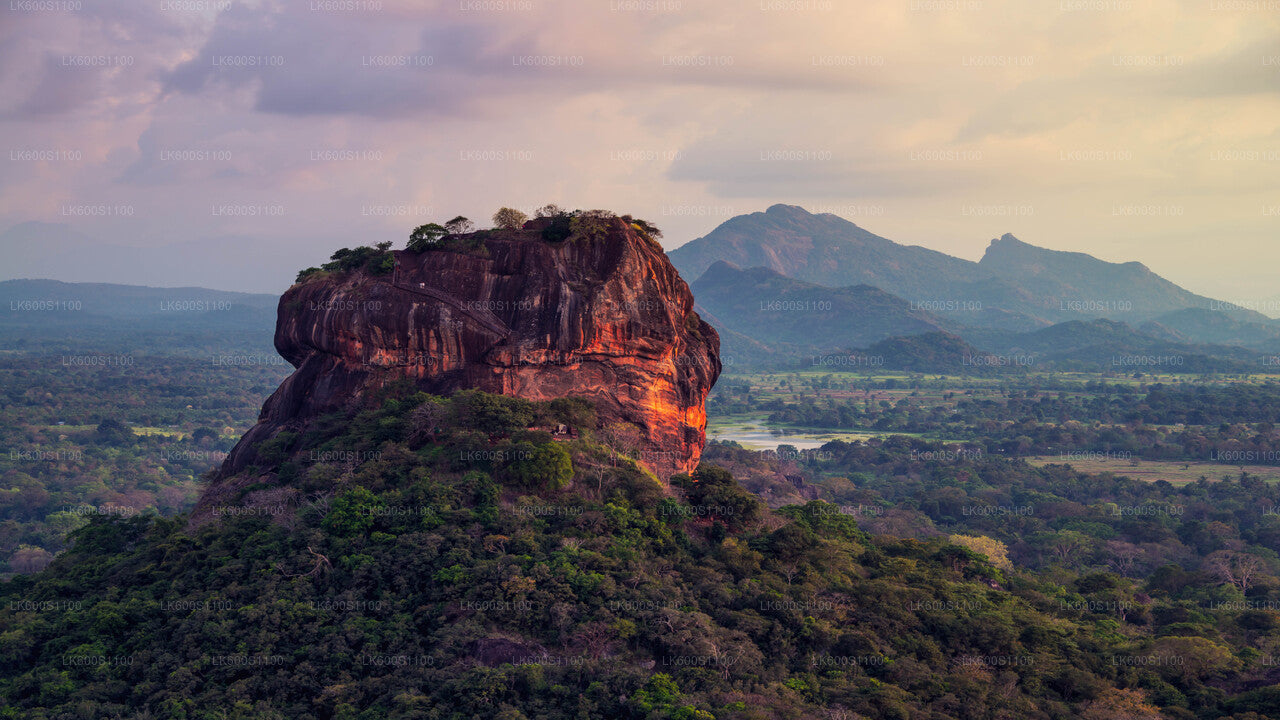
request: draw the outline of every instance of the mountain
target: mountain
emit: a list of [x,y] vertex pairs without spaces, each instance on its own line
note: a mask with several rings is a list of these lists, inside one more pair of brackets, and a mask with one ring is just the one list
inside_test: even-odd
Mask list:
[[763,267],[740,269],[724,261],[717,261],[691,286],[700,308],[718,331],[735,333],[778,352],[819,353],[851,347],[861,347],[895,335],[953,330],[953,324],[925,311],[913,308],[909,302],[869,285],[829,288],[790,278]]
[[43,279],[0,280],[0,312],[15,313],[33,311],[31,303],[59,303],[63,310],[116,318],[136,318],[148,316],[223,311],[238,307],[260,310],[274,310],[278,295],[224,291],[198,287],[182,287],[166,288],[104,283],[72,283]]
[[441,394],[467,389],[517,396],[529,402],[577,396],[592,401],[600,427],[634,446],[643,464],[662,478],[695,468],[705,441],[705,398],[720,372],[718,334],[695,313],[693,296],[657,243],[621,218],[597,219],[590,232],[554,242],[542,238],[553,219],[530,220],[524,228],[449,236],[445,244],[417,251],[356,250],[357,267],[309,272],[280,298],[274,345],[296,370],[264,404],[260,422],[246,434],[226,460],[220,477],[201,500],[202,510],[223,502],[246,482],[261,482],[244,471],[262,460],[261,446],[287,443],[326,415],[343,412],[398,382],[407,382],[424,391]]
[[1238,320],[1221,311],[1199,308],[1187,308],[1159,316],[1137,327],[1145,334],[1175,342],[1189,342],[1194,339],[1215,344],[1237,346],[1268,352],[1280,352],[1280,326],[1275,323],[1255,322]]
[[[1028,331],[1060,322],[1101,317],[1136,323],[1185,308],[1216,308],[1240,322],[1271,324],[1266,316],[1191,293],[1162,278],[1139,263],[1109,263],[1081,253],[1061,252],[1035,247],[1008,235],[992,241],[980,263],[915,246],[903,246],[831,214],[812,214],[796,206],[774,205],[768,210],[732,218],[704,236],[668,253],[681,274],[697,278],[719,259],[743,267],[761,266],[792,278],[831,287],[867,284],[898,296],[951,321],[963,325],[1013,331]],[[1195,337],[1196,342],[1210,342],[1210,337]]]
[[110,243],[84,234],[63,223],[25,222],[0,232],[0,257],[5,258],[0,270],[0,279],[51,278],[67,282],[92,283],[107,278],[119,283],[148,286],[232,285],[235,290],[277,293],[288,285],[299,259],[319,254],[313,238],[287,243],[263,243],[256,238],[240,236],[204,237],[151,247],[137,247]]
[[[1005,233],[1000,239],[992,240],[978,266],[995,276],[1035,291],[1036,298],[1045,304],[1048,316],[1061,317],[1063,313],[1076,316],[1117,318],[1129,320],[1144,319],[1188,308],[1208,308],[1214,305],[1227,305],[1190,292],[1159,276],[1139,262],[1113,263],[1100,260],[1084,253],[1057,251],[1035,247]],[[1269,325],[1269,320],[1260,314],[1241,308],[1226,308],[1221,315]]]
[[941,279],[949,283],[975,282],[989,277],[972,262],[917,246],[903,246],[869,232],[833,214],[812,214],[800,207],[777,204],[764,211],[731,218],[706,235],[668,252],[672,262],[685,278],[698,278],[717,261],[725,261],[740,267],[764,267],[782,275],[830,287],[844,287],[862,284],[874,286],[909,299],[932,298]]
[[1011,361],[1004,362],[979,350],[955,335],[943,331],[905,337],[893,337],[877,342],[858,354],[863,357],[872,358],[875,366],[897,370],[955,375],[961,373],[973,375],[995,372],[1006,367],[1022,367]]
[[172,349],[180,354],[214,355],[251,352],[255,357],[269,362],[275,355],[267,339],[274,325],[276,296],[223,291],[196,287],[164,288],[98,283],[71,283],[49,280],[12,280],[0,282],[0,345],[31,352],[117,352],[123,354],[169,354]]
[[1265,370],[1264,359],[1259,353],[1242,348],[1208,344],[1170,341],[1143,333],[1122,322],[1102,319],[1063,322],[1038,331],[1014,334],[970,334],[969,339],[989,354],[1010,358],[1029,358],[1025,363],[1037,369],[1076,370],[1127,372],[1177,372],[1194,373],[1217,372],[1259,372]]
[[[830,288],[790,278],[763,267],[741,269],[719,260],[691,285],[700,314],[720,333],[724,366],[736,369],[818,366],[836,371],[857,371],[877,368],[973,375],[1041,369],[1086,369],[1097,371],[1254,372],[1265,367],[1259,353],[1280,331],[1267,324],[1237,321],[1214,311],[1189,309],[1168,314],[1137,329],[1123,322],[1108,320],[1071,320],[1024,332],[965,326],[920,309],[912,303],[871,286]],[[1217,344],[1197,341],[1196,337],[1215,336]],[[1253,350],[1238,347],[1248,339]],[[1190,328],[1183,334],[1173,328]]]

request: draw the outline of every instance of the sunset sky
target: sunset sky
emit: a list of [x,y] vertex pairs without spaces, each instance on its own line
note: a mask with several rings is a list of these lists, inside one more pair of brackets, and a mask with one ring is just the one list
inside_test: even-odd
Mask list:
[[[729,217],[783,202],[838,214],[891,239],[977,260],[990,240],[1008,231],[1032,244],[1120,261],[1137,260],[1191,290],[1238,302],[1280,296],[1275,269],[1280,263],[1280,0],[1051,0],[740,1],[359,0],[267,2],[4,0],[0,24],[0,232],[29,221],[53,223],[107,245],[153,247],[194,242],[213,250],[234,239],[289,256],[292,270],[317,263],[336,247],[392,240],[400,248],[412,226],[463,214],[483,224],[503,204],[530,210],[545,203],[630,212],[662,227],[668,249],[704,234]],[[292,276],[281,267],[279,283],[246,280],[220,270],[202,281],[205,286],[278,292]]]

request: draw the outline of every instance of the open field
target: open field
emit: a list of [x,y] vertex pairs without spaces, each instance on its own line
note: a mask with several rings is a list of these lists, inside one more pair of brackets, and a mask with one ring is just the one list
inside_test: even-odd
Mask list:
[[1208,462],[1182,461],[1162,461],[1120,457],[1107,457],[1101,454],[1091,455],[1083,453],[1073,456],[1054,455],[1046,456],[1030,456],[1025,458],[1028,463],[1037,466],[1052,464],[1068,464],[1078,471],[1092,473],[1109,472],[1149,481],[1165,480],[1176,485],[1194,482],[1203,476],[1212,481],[1220,480],[1224,475],[1235,477],[1243,470],[1268,482],[1280,481],[1280,467],[1251,465],[1242,466]]
[[869,431],[865,430],[836,430],[820,428],[799,428],[768,425],[767,414],[736,415],[712,419],[708,424],[707,433],[708,440],[735,441],[746,449],[757,450],[776,449],[779,444],[789,444],[801,450],[818,448],[830,441],[839,439],[847,441],[862,440],[893,435],[921,436],[914,433]]

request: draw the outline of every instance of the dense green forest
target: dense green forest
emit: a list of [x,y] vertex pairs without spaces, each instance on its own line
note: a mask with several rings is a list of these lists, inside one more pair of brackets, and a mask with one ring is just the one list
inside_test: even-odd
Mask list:
[[[917,718],[1262,718],[1280,712],[1276,638],[1275,488],[1246,478],[1174,488],[960,453],[965,448],[904,439],[829,445],[798,464],[829,498],[769,510],[722,468],[774,456],[715,445],[696,474],[673,477],[670,491],[591,434],[592,407],[569,399],[543,404],[469,391],[443,399],[395,387],[353,415],[334,414],[303,434],[284,433],[270,442],[236,501],[178,518],[94,516],[46,572],[5,582],[0,691],[6,717],[343,718],[773,718],[836,717]],[[1133,562],[1115,567],[1107,542],[1135,545]],[[567,422],[581,433],[567,442],[538,429]]]
[[1046,455],[1085,451],[1153,459],[1222,461],[1226,463],[1280,465],[1280,385],[1274,381],[1164,385],[1158,382],[1138,384],[1098,381],[1067,383],[1030,379],[1001,382],[981,392],[956,381],[935,384],[932,393],[898,394],[889,399],[880,392],[913,384],[891,379],[838,380],[810,378],[803,386],[799,380],[787,395],[757,392],[749,378],[721,384],[708,402],[709,412],[719,415],[767,410],[770,425],[911,433],[976,442],[991,454]]
[[[188,510],[199,494],[199,476],[219,465],[238,437],[256,420],[263,397],[272,392],[290,368],[273,352],[241,347],[217,355],[192,357],[181,354],[151,355],[14,353],[0,358],[0,509],[0,572],[30,572],[40,568],[66,546],[65,534],[99,513],[128,516],[149,513],[171,515]],[[73,362],[84,359],[117,358],[115,362]]]

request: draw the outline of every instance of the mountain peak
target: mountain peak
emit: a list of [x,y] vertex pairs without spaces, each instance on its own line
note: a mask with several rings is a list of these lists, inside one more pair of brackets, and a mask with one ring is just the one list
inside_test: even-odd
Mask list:
[[811,216],[812,214],[803,207],[795,205],[790,205],[779,203],[768,207],[765,212],[768,215],[799,216]]
[[734,263],[724,260],[717,260],[709,266],[701,277],[712,277],[741,272],[742,268]]

